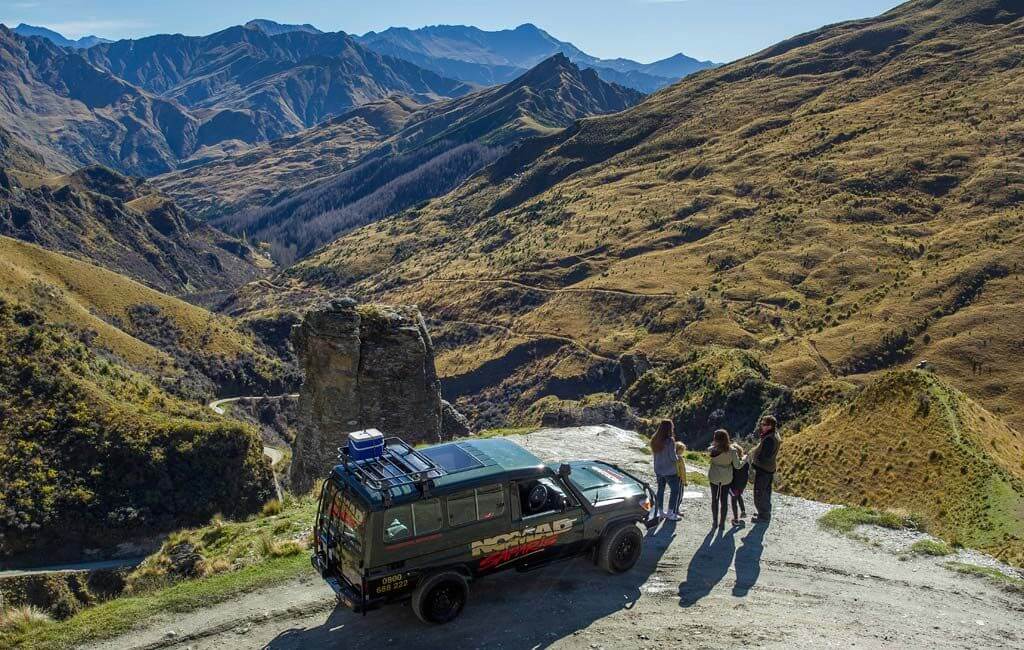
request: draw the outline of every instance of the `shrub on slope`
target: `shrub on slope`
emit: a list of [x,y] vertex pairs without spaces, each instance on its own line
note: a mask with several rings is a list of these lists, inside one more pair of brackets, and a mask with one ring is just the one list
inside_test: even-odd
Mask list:
[[0,298],[0,554],[55,551],[46,555],[53,560],[57,552],[73,553],[80,548],[121,542],[130,535],[153,532],[205,521],[212,513],[242,514],[254,511],[272,495],[271,477],[255,435],[243,425],[222,420],[198,406],[188,405],[159,390],[145,377],[99,358],[65,329],[47,322],[39,312]]

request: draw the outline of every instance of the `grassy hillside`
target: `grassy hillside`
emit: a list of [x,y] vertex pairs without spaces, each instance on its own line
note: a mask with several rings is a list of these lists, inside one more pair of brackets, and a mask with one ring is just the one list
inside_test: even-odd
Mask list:
[[[321,173],[293,175],[285,185],[275,187],[275,192],[265,204],[232,210],[222,209],[222,216],[212,223],[228,231],[269,243],[276,259],[283,264],[307,254],[348,231],[450,191],[494,159],[505,149],[532,137],[555,134],[581,117],[615,111],[636,104],[641,94],[601,81],[592,70],[580,70],[561,55],[548,59],[508,84],[484,89],[456,99],[432,103],[406,115],[400,128],[341,172],[324,179]],[[335,140],[336,122],[306,131],[302,138],[313,143],[323,137]],[[218,176],[219,164],[189,172],[196,178],[210,172],[214,186],[223,182]],[[353,113],[353,127],[371,113]],[[342,143],[348,136],[347,129],[341,129]]]
[[236,210],[253,208],[271,203],[285,193],[299,189],[339,173],[368,151],[400,129],[420,105],[410,99],[402,97],[390,97],[380,101],[366,104],[304,131],[253,148],[240,154],[217,159],[157,177],[154,181],[162,190],[172,195],[185,209],[202,218],[213,219]]
[[821,422],[785,439],[778,477],[779,489],[814,499],[836,503],[899,510],[923,517],[931,532],[951,542],[983,550],[1015,566],[1024,566],[1024,439],[975,402],[927,372],[901,371],[885,374],[847,405],[835,408]]
[[271,501],[260,515],[233,522],[216,515],[207,525],[172,533],[158,551],[147,558],[128,578],[125,591],[119,597],[83,608],[64,620],[38,620],[0,628],[0,646],[54,650],[74,647],[115,637],[170,612],[183,613],[211,606],[245,593],[314,573],[306,551],[317,505],[314,494],[299,498],[288,498],[282,503]]
[[239,328],[233,320],[153,290],[115,273],[23,242],[0,236],[0,296],[26,304],[43,313],[48,321],[73,328],[94,349],[108,352],[132,367],[143,371],[180,393],[202,398],[216,389],[242,389],[269,385],[277,382],[285,371],[279,362],[264,352],[251,334]]
[[76,554],[81,548],[118,544],[132,535],[156,532],[205,521],[212,513],[243,514],[258,509],[273,493],[272,481],[256,433],[240,424],[218,418],[201,405],[184,403],[164,392],[145,376],[130,371],[93,353],[79,338],[79,332],[62,327],[28,305],[0,297],[0,555],[30,552],[51,561]]
[[[224,292],[263,275],[272,264],[247,244],[185,214],[174,202],[140,179],[127,177],[101,166],[92,166],[62,176],[37,169],[4,169],[0,181],[0,234],[32,243],[93,263],[135,279],[161,291],[178,295],[212,294]],[[11,161],[24,166],[24,159]]]
[[[1017,321],[1023,307],[1024,170],[1018,157],[1024,133],[1018,54],[1024,43],[1024,7],[1005,0],[914,0],[879,17],[824,27],[715,70],[700,72],[621,113],[581,121],[577,126],[514,151],[444,198],[349,234],[293,268],[288,280],[299,293],[315,286],[419,305],[427,316],[446,324],[437,337],[459,342],[459,374],[481,371],[495,387],[523,368],[511,337],[523,337],[538,350],[554,339],[563,344],[539,351],[533,375],[573,355],[578,390],[603,390],[592,379],[607,360],[636,349],[671,367],[709,343],[761,352],[776,382],[791,386],[843,376],[863,384],[864,376],[928,359],[939,373],[1018,429],[1024,425],[1024,372]],[[504,362],[509,375],[489,371]]]

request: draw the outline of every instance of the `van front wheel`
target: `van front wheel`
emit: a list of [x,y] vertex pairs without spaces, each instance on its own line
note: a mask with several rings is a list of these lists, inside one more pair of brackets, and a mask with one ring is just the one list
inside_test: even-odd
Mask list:
[[622,573],[631,569],[638,561],[642,552],[643,536],[638,528],[634,523],[617,527],[605,533],[598,547],[597,564],[606,571],[613,574]]
[[465,577],[456,572],[446,571],[428,576],[422,579],[412,594],[412,606],[415,614],[422,622],[430,624],[445,624],[455,619],[461,612],[468,598],[468,583]]

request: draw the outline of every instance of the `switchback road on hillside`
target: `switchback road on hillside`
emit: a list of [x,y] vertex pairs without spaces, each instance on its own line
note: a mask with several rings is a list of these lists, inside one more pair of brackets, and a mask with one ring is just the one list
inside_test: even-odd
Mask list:
[[[258,399],[275,400],[286,398],[298,399],[299,394],[284,394],[286,395],[268,396],[243,396],[216,400],[209,403],[208,407],[219,415],[225,415],[224,405],[246,399],[260,400]],[[284,457],[284,453],[280,450],[267,446],[263,446],[263,454],[269,458],[271,467],[275,467]]]
[[547,293],[601,294],[640,298],[678,299],[680,297],[675,293],[653,292],[649,293],[632,291],[623,289],[614,289],[595,287],[565,287],[551,288],[532,285],[513,280],[494,278],[443,278],[428,277],[418,279],[423,282],[444,283],[500,284],[517,287],[526,290]]

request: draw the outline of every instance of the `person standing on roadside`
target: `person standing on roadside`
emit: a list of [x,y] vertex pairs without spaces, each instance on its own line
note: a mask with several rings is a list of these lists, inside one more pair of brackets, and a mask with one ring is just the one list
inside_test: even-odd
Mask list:
[[733,471],[733,479],[730,489],[733,517],[733,526],[741,526],[746,516],[745,503],[743,499],[743,492],[746,488],[749,481],[750,466],[744,457],[740,468]]
[[741,465],[741,450],[732,443],[729,433],[722,428],[713,433],[713,441],[708,450],[710,461],[708,476],[712,499],[712,513],[713,521],[712,528],[724,528],[727,517],[730,489],[733,479],[734,470],[738,469]]
[[755,523],[769,523],[772,515],[772,485],[777,466],[777,459],[782,440],[778,432],[777,420],[769,414],[761,419],[758,430],[760,440],[758,444],[750,450],[744,460],[749,462],[755,473],[753,494],[756,513],[751,521]]
[[[679,503],[679,487],[680,483],[677,467],[677,456],[675,444],[673,423],[669,420],[662,420],[659,424],[658,428],[650,443],[653,454],[654,471],[657,478],[656,514],[671,521],[677,521],[679,517],[677,510]],[[665,487],[670,487],[670,494],[668,511],[663,508]]]
[[[687,450],[686,445],[680,441],[675,442],[677,458],[676,466],[680,484],[680,491],[683,495],[687,486],[687,480],[685,462],[685,457]],[[683,499],[680,497],[677,512],[681,519],[683,516]]]

